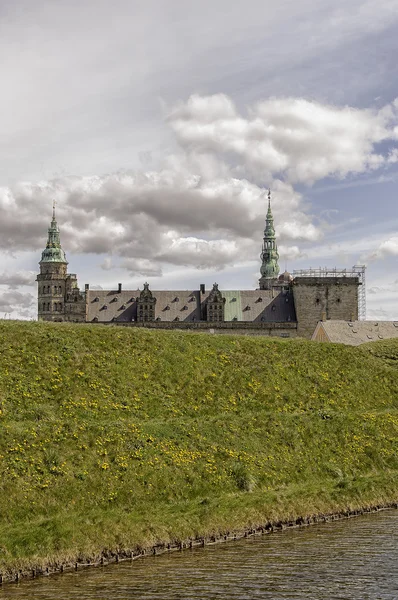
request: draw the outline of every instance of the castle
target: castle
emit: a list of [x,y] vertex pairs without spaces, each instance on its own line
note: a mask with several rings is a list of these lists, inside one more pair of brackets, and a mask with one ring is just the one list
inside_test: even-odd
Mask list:
[[361,275],[358,269],[324,270],[279,274],[279,257],[269,194],[261,257],[259,290],[220,290],[216,282],[209,291],[202,283],[197,290],[175,290],[153,291],[146,282],[141,291],[123,290],[121,284],[114,290],[91,290],[87,283],[83,292],[79,289],[76,275],[67,273],[68,263],[60,242],[60,235],[54,208],[46,247],[42,254],[38,277],[38,319],[46,321],[60,321],[102,323],[169,329],[175,328],[216,333],[240,333],[256,335],[271,335],[283,337],[311,337],[319,321],[326,320],[340,320],[353,321],[358,319],[358,304],[360,297]]

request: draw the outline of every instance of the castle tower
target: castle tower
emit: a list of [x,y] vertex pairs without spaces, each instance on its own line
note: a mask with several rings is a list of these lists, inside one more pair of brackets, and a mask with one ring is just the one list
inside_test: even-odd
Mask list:
[[65,309],[65,290],[67,274],[67,267],[68,263],[60,242],[59,230],[55,216],[55,206],[54,204],[52,219],[48,232],[48,238],[46,247],[42,253],[40,264],[40,273],[37,277],[38,287],[38,319],[48,321],[63,321]]
[[274,281],[278,278],[279,272],[279,266],[278,262],[279,256],[277,248],[275,232],[271,207],[271,193],[269,189],[268,196],[268,209],[266,217],[266,224],[264,232],[262,251],[260,257],[262,261],[260,270],[261,276],[259,280],[260,289],[270,289]]

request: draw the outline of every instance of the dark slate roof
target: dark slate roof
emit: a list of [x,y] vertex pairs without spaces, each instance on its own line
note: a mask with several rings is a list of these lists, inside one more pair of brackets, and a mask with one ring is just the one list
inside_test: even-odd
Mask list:
[[[220,290],[225,300],[225,321],[262,322],[284,322],[296,320],[293,298],[292,293],[284,290],[244,290],[226,291]],[[140,293],[136,290],[109,291],[99,290],[87,290],[87,320],[102,322],[121,321],[125,322],[135,320],[137,316],[137,305],[136,300]],[[198,290],[179,290],[151,291],[156,300],[155,311],[155,319],[163,321],[200,321],[203,307],[211,290],[202,293]]]

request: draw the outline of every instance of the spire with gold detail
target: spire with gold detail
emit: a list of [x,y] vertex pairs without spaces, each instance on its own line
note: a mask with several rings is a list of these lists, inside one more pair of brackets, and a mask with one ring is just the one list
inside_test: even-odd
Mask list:
[[276,240],[273,218],[271,207],[271,192],[269,189],[268,194],[268,207],[264,232],[262,251],[260,257],[262,261],[260,270],[261,276],[259,281],[260,289],[269,289],[272,285],[272,281],[277,279],[279,272],[279,266],[278,261],[279,257]]
[[54,200],[53,205],[52,221],[48,230],[48,237],[46,247],[42,254],[40,264],[49,262],[54,263],[54,262],[68,264],[66,259],[65,254],[61,246],[60,239],[59,230],[56,219],[55,212],[55,202]]

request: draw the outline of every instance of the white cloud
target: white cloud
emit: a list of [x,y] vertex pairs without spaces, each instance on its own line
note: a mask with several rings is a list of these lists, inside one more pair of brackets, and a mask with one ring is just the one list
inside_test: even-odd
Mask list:
[[[62,242],[67,252],[82,253],[106,253],[127,258],[157,260],[188,264],[201,268],[211,265],[218,269],[227,262],[245,258],[251,243],[258,249],[261,243],[267,204],[264,189],[246,179],[231,177],[208,179],[199,172],[191,173],[188,162],[183,155],[179,163],[175,160],[174,169],[166,168],[156,172],[118,173],[101,177],[63,178],[35,185],[26,183],[3,191],[3,202],[7,204],[7,219],[0,223],[0,244],[5,248],[39,250],[44,248],[46,223],[42,216],[45,211],[50,215],[52,198],[57,198],[57,214],[61,229]],[[280,241],[319,239],[322,233],[303,209],[301,196],[288,184],[275,179],[273,211]],[[102,263],[103,269],[109,269],[113,262],[109,259]],[[182,248],[183,257],[178,255],[177,248]]]
[[381,244],[379,248],[379,252],[383,255],[398,256],[398,234],[397,236],[393,236],[388,239]]
[[13,273],[11,272],[6,272],[0,273],[0,285],[5,285],[9,286],[9,289],[16,289],[21,286],[30,286],[34,285],[37,273],[30,271],[17,271]]
[[398,256],[398,235],[394,235],[379,243],[375,251],[367,255],[366,259],[371,262],[372,261],[379,260],[385,258],[389,256]]
[[0,294],[0,312],[10,315],[16,313],[26,318],[33,317],[36,306],[36,300],[32,294],[28,293],[23,293],[16,291],[7,291]]
[[398,122],[398,106],[395,101],[379,110],[362,109],[332,106],[300,98],[272,98],[259,102],[248,108],[246,115],[240,115],[228,96],[221,94],[205,97],[192,95],[187,102],[178,106],[170,115],[169,122],[180,144],[187,152],[202,153],[219,153],[222,157],[231,154],[240,167],[244,166],[247,172],[266,181],[280,172],[292,183],[301,182],[309,184],[329,176],[344,177],[350,173],[361,173],[379,168],[395,157],[395,149],[391,150],[388,158],[375,151],[375,145],[385,140],[394,140],[396,136],[394,130]]

